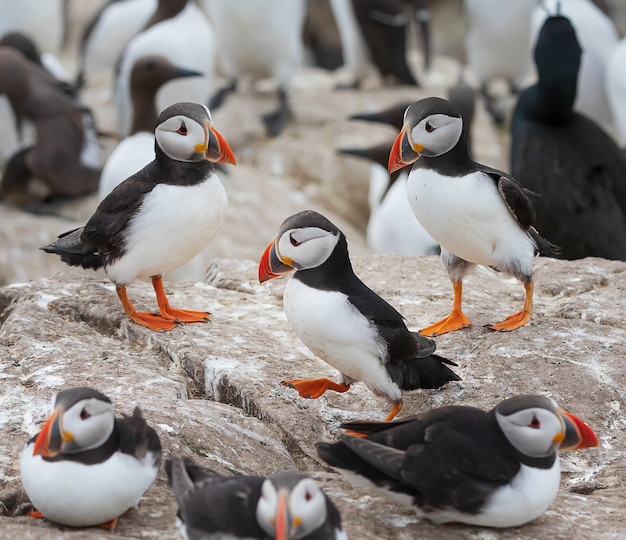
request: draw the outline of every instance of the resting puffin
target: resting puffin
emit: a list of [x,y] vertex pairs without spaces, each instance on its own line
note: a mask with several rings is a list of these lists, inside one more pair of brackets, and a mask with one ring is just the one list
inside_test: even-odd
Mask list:
[[[41,248],[46,252],[59,254],[68,265],[94,269],[103,268],[115,286],[128,318],[154,331],[169,330],[178,324],[208,321],[209,312],[172,309],[169,304],[163,286],[161,274],[183,264],[204,249],[224,220],[227,206],[227,195],[215,172],[214,162],[235,164],[236,160],[231,149],[213,125],[210,112],[206,106],[184,102],[167,107],[159,116],[155,133],[155,159],[144,168],[121,183],[103,200],[85,226],[65,233],[53,243]],[[152,277],[160,313],[138,312],[127,297],[126,286],[139,277]]]
[[341,383],[325,379],[283,381],[283,385],[296,389],[302,397],[316,399],[329,389],[339,392],[346,392],[354,382],[361,381],[377,395],[386,399],[393,406],[385,421],[393,419],[403,407],[402,391],[420,388],[438,388],[449,381],[461,379],[444,364],[456,366],[455,363],[434,354],[436,346],[433,341],[408,330],[400,313],[370,289],[355,275],[349,258],[346,236],[323,215],[313,211],[303,211],[287,218],[282,224],[276,237],[267,247],[260,261],[258,273],[260,283],[296,269],[285,287],[283,305],[288,321],[298,336],[311,351],[341,373]]
[[512,275],[523,283],[526,293],[523,309],[500,323],[489,326],[491,330],[506,331],[513,330],[527,323],[531,315],[533,290],[532,263],[536,254],[555,254],[557,248],[539,235],[533,226],[535,214],[530,191],[522,187],[515,179],[503,172],[475,162],[469,157],[466,135],[463,131],[463,121],[458,111],[446,99],[431,97],[412,103],[405,112],[404,124],[391,149],[388,167],[390,173],[414,162],[407,184],[407,192],[413,212],[424,228],[441,246],[441,256],[454,287],[454,301],[451,315],[419,331],[423,334],[433,336],[467,327],[471,322],[461,310],[463,277],[474,264],[482,264]]
[[489,527],[515,527],[536,519],[547,509],[557,495],[560,478],[560,468],[557,450],[571,450],[598,446],[598,441],[592,430],[581,420],[560,408],[549,398],[536,395],[519,395],[503,401],[490,411],[464,406],[443,407],[390,423],[362,422],[342,425],[362,436],[342,435],[338,443],[317,443],[317,453],[329,465],[350,471],[371,481],[377,486],[401,497],[406,502],[407,494],[423,516],[436,523],[457,522]]
[[74,387],[59,392],[56,397],[54,411],[40,432],[28,442],[20,457],[20,471],[24,489],[36,509],[31,515],[45,518],[64,525],[77,527],[98,525],[111,529],[115,527],[118,517],[130,508],[136,506],[143,494],[156,478],[161,460],[161,445],[156,431],[147,425],[139,408],[135,408],[132,415],[115,419],[113,406],[109,398],[96,390],[84,387]]
[[313,479],[300,473],[288,472],[279,473],[269,477],[238,475],[229,477],[203,471],[179,455],[166,463],[166,470],[179,507],[177,521],[184,537],[190,540],[200,540],[208,538],[232,538],[293,540],[348,540],[341,526],[341,516],[335,506]]

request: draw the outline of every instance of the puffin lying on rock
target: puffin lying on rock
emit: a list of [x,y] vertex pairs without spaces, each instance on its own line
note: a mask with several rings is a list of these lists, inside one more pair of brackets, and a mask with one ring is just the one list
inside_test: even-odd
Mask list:
[[355,381],[362,381],[377,395],[384,398],[393,406],[385,421],[393,419],[403,407],[402,391],[420,388],[438,388],[448,382],[461,379],[446,365],[457,366],[453,362],[434,354],[436,347],[435,342],[408,330],[400,313],[370,289],[355,275],[349,258],[346,236],[323,215],[313,211],[303,211],[287,218],[280,227],[278,234],[265,250],[259,265],[258,274],[260,283],[296,269],[285,287],[283,305],[287,319],[298,336],[311,351],[341,373],[341,382],[337,383],[325,378],[310,380],[291,380],[281,383],[297,390],[302,397],[316,399],[328,389],[345,393]]

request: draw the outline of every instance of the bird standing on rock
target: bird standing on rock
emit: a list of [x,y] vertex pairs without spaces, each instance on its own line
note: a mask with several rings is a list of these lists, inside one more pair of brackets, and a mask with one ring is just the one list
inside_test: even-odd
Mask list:
[[[101,202],[96,211],[85,226],[63,234],[53,243],[43,248],[46,252],[58,254],[68,265],[94,269],[103,268],[116,287],[116,291],[127,315],[131,320],[152,330],[169,330],[180,323],[203,322],[210,318],[209,312],[174,309],[170,306],[163,287],[161,274],[183,264],[204,249],[224,221],[227,205],[227,195],[215,172],[214,162],[236,164],[234,153],[213,125],[209,109],[204,105],[183,102],[172,105],[160,114],[155,132],[156,159],[120,184]],[[127,297],[126,286],[139,277],[151,277],[160,313],[138,312]]]
[[178,524],[185,538],[189,540],[204,540],[210,538],[230,538],[292,540],[348,540],[341,527],[341,517],[336,507],[312,478],[299,473],[289,472],[278,473],[267,478],[258,476],[236,475],[230,477],[204,471],[179,455],[166,462],[166,471],[178,504]]
[[110,399],[98,391],[90,388],[75,387],[59,392],[56,398],[54,411],[40,432],[28,442],[20,457],[20,471],[24,489],[37,511],[30,513],[34,517],[44,517],[59,524],[76,527],[99,526],[113,530],[119,516],[129,509],[137,505],[143,494],[156,478],[161,460],[161,445],[156,431],[147,425],[138,407],[131,415],[116,419]]
[[526,292],[523,310],[510,316],[503,322],[489,326],[491,330],[505,331],[513,330],[527,323],[531,316],[533,291],[532,264],[535,254],[555,254],[556,247],[540,236],[533,226],[535,214],[530,192],[521,186],[515,179],[503,172],[475,162],[469,157],[466,136],[463,131],[463,121],[459,113],[447,100],[431,97],[416,102],[407,108],[404,118],[404,125],[390,152],[388,169],[390,173],[414,163],[408,179],[407,192],[414,214],[427,231],[441,246],[441,256],[454,287],[454,301],[451,315],[421,330],[424,335],[437,335],[467,327],[471,323],[462,311],[462,278],[473,265],[481,264],[512,275],[523,283]]
[[519,395],[503,401],[490,411],[464,406],[443,407],[390,423],[358,422],[341,425],[360,436],[342,435],[338,443],[317,443],[317,453],[329,465],[353,472],[406,502],[408,496],[421,515],[436,523],[462,523],[492,527],[514,527],[522,525],[539,517],[553,501],[558,493],[560,478],[559,450],[573,450],[598,446],[598,440],[591,428],[580,419],[557,406],[553,400],[539,395]]
[[283,381],[283,385],[296,389],[302,397],[316,399],[328,389],[345,393],[355,381],[361,381],[377,395],[384,398],[393,406],[385,421],[393,419],[403,407],[402,391],[420,388],[438,388],[449,381],[461,379],[444,364],[456,366],[453,362],[434,354],[436,347],[435,342],[408,330],[400,313],[363,283],[354,273],[349,257],[346,236],[325,217],[313,211],[304,211],[287,218],[280,227],[277,235],[264,252],[259,265],[259,280],[263,282],[295,269],[285,288],[283,302],[284,310],[288,320],[297,335],[312,352],[339,371],[342,376],[340,384],[325,378]]

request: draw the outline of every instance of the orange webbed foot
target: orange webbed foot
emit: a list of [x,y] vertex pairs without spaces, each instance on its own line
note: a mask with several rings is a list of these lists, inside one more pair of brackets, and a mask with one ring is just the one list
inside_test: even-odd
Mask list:
[[131,320],[142,326],[146,327],[154,331],[168,331],[180,324],[174,320],[165,319],[158,314],[147,312],[135,312],[131,314],[127,312],[127,314]]
[[465,315],[462,311],[452,311],[449,316],[431,325],[419,330],[419,334],[432,337],[469,327],[471,325],[471,321]]
[[117,517],[110,520],[108,521],[97,525],[98,528],[100,528],[108,530],[113,530],[116,526],[118,519]]
[[529,311],[522,310],[509,316],[503,321],[499,323],[492,325],[486,327],[490,329],[496,331],[509,331],[514,330],[524,325],[529,321],[531,314]]
[[160,314],[164,319],[171,320],[177,323],[183,323],[185,324],[199,322],[208,322],[211,316],[210,312],[178,309],[172,308],[168,306],[166,309],[161,311]]
[[38,519],[42,519],[45,517],[40,511],[34,510],[32,510],[27,513],[28,518],[29,517]]
[[297,390],[301,397],[311,399],[316,399],[323,395],[327,390],[331,390],[342,393],[348,391],[351,385],[340,384],[325,378],[318,378],[320,379],[306,380],[290,380],[282,381],[281,385]]

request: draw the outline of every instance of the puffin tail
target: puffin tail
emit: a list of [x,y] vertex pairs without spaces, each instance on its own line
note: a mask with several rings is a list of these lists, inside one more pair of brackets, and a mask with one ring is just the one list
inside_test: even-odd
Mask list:
[[70,266],[81,266],[86,269],[90,268],[96,270],[103,266],[102,256],[97,251],[94,246],[86,245],[81,238],[83,227],[66,232],[60,235],[55,242],[40,248],[45,252],[59,255],[62,261]]
[[421,358],[415,358],[397,363],[390,362],[385,365],[388,372],[392,379],[404,390],[412,390],[420,388],[434,389],[439,388],[448,382],[461,380],[461,378],[447,366],[457,366],[457,364],[449,360],[434,354]]
[[542,237],[535,228],[530,226],[529,233],[535,242],[537,246],[537,250],[536,254],[544,256],[553,257],[558,257],[561,252],[561,248]]

